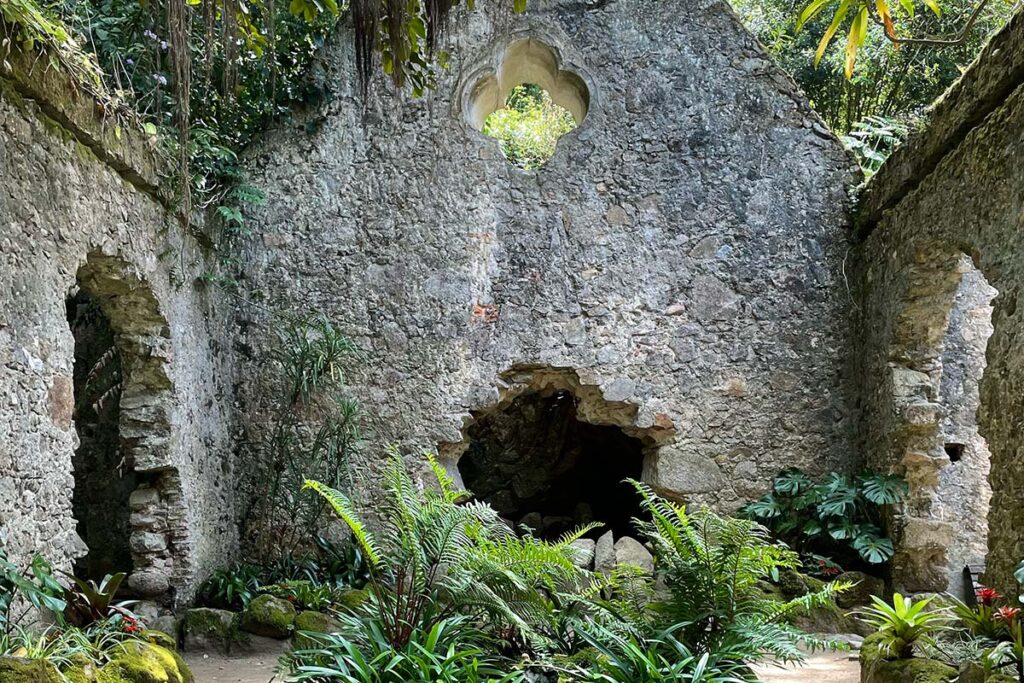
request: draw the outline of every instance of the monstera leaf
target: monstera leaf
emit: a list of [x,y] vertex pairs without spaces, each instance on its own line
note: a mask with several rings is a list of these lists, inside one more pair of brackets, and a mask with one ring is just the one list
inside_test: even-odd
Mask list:
[[895,475],[874,475],[861,478],[861,489],[865,498],[873,503],[881,505],[898,503],[905,497],[909,489],[908,483],[902,477]]
[[868,562],[874,564],[880,564],[889,560],[894,555],[894,547],[891,539],[881,537],[871,534],[864,534],[859,536],[854,540],[853,545],[863,559]]

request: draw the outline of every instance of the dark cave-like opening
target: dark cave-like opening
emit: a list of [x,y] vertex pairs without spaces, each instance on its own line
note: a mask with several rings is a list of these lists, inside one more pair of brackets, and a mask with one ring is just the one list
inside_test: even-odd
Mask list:
[[120,441],[120,398],[122,382],[122,363],[111,324],[94,297],[82,289],[67,299],[67,317],[75,341],[73,380],[75,407],[74,420],[79,443],[72,460],[75,483],[72,500],[73,513],[78,525],[77,532],[88,548],[87,554],[75,563],[76,576],[98,581],[108,574],[132,571],[132,557],[130,546],[130,512],[129,497],[138,484],[132,464],[124,456]]
[[468,446],[458,465],[466,487],[478,498],[487,501],[505,518],[533,529],[543,538],[554,538],[580,524],[597,520],[605,525],[591,536],[612,530],[616,537],[634,534],[632,519],[640,515],[639,495],[624,479],[641,477],[643,444],[617,427],[589,424],[578,419],[575,399],[568,390],[525,394],[502,410],[480,416],[467,430]]

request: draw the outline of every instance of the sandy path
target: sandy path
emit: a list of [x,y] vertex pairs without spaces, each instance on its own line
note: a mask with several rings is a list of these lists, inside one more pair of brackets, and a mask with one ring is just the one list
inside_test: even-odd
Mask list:
[[770,683],[860,683],[860,670],[856,652],[839,652],[837,653],[822,653],[809,656],[806,664],[801,667],[754,667],[763,682]]
[[193,674],[196,683],[267,683],[282,680],[274,678],[274,670],[277,660],[277,653],[231,657],[210,653],[212,654],[186,654],[185,659]]

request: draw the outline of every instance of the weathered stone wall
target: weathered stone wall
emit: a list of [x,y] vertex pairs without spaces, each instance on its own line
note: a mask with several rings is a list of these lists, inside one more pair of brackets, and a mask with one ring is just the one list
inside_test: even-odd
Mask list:
[[[513,15],[506,0],[487,0],[450,27],[452,66],[429,97],[399,106],[383,84],[375,88],[364,110],[355,86],[352,54],[343,46],[328,54],[325,78],[337,95],[331,104],[283,124],[249,160],[253,180],[268,196],[249,221],[257,236],[246,257],[247,294],[277,308],[324,311],[366,351],[368,359],[352,372],[353,391],[374,417],[370,460],[380,461],[383,441],[440,446],[450,461],[459,457],[471,413],[490,409],[518,390],[558,372],[574,395],[594,394],[592,422],[660,432],[647,451],[645,475],[661,492],[732,509],[764,490],[780,467],[799,466],[816,472],[850,463],[850,422],[842,375],[849,342],[847,320],[851,300],[844,279],[852,163],[816,118],[790,79],[773,65],[723,2],[622,0],[612,3],[565,0],[532,4],[525,15]],[[474,88],[501,66],[505,47],[528,37],[554,48],[560,83],[585,84],[589,107],[581,126],[560,140],[557,154],[539,172],[523,172],[503,159],[496,142],[473,129]],[[243,345],[264,360],[272,337],[272,321],[254,306],[245,310]],[[242,405],[251,405],[268,383],[256,370],[243,377]]]
[[145,143],[126,130],[121,143],[114,141],[114,123],[96,118],[96,105],[53,70],[14,49],[12,75],[0,81],[0,474],[0,525],[6,537],[5,547],[17,562],[40,552],[65,571],[84,551],[72,514],[73,478],[72,457],[78,442],[74,422],[73,341],[65,301],[79,286],[96,298],[111,323],[122,364],[119,421],[122,455],[141,483],[131,497],[131,549],[134,562],[129,584],[139,593],[170,601],[187,599],[204,572],[229,558],[237,543],[232,496],[231,389],[233,378],[229,359],[222,303],[193,284],[205,267],[202,255],[154,197],[155,168],[145,163]]
[[[970,422],[973,398],[960,405],[943,404],[943,366],[958,343],[949,321],[957,321],[957,292],[965,253],[995,291],[984,373],[980,384],[978,428],[991,453],[991,507],[988,518],[987,580],[1008,593],[1016,587],[1010,571],[1024,556],[1024,460],[1020,455],[1023,321],[1017,313],[1017,296],[1024,279],[1024,246],[1020,243],[1024,218],[1024,87],[1024,16],[1018,16],[989,46],[979,61],[936,107],[936,123],[906,145],[902,153],[873,180],[863,208],[861,232],[866,238],[858,254],[858,298],[862,329],[859,358],[861,446],[873,465],[906,473],[912,484],[911,499],[897,519],[898,551],[894,569],[897,585],[910,590],[939,590],[947,588],[952,555],[975,541],[968,537],[978,532],[978,501],[954,500],[948,486],[955,473],[943,448],[945,432],[952,418]],[[970,480],[961,495],[984,495],[984,486]],[[977,303],[993,292],[981,290]],[[953,347],[943,346],[949,331]]]

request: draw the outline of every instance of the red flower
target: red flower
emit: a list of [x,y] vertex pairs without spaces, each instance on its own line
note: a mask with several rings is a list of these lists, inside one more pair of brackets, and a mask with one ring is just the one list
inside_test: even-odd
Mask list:
[[994,588],[983,587],[976,590],[977,599],[985,606],[991,606],[996,599],[1003,597],[1002,594],[998,593]]
[[1000,619],[1010,624],[1019,615],[1021,610],[1018,608],[1008,606],[1004,606],[996,610],[995,614],[996,618]]

